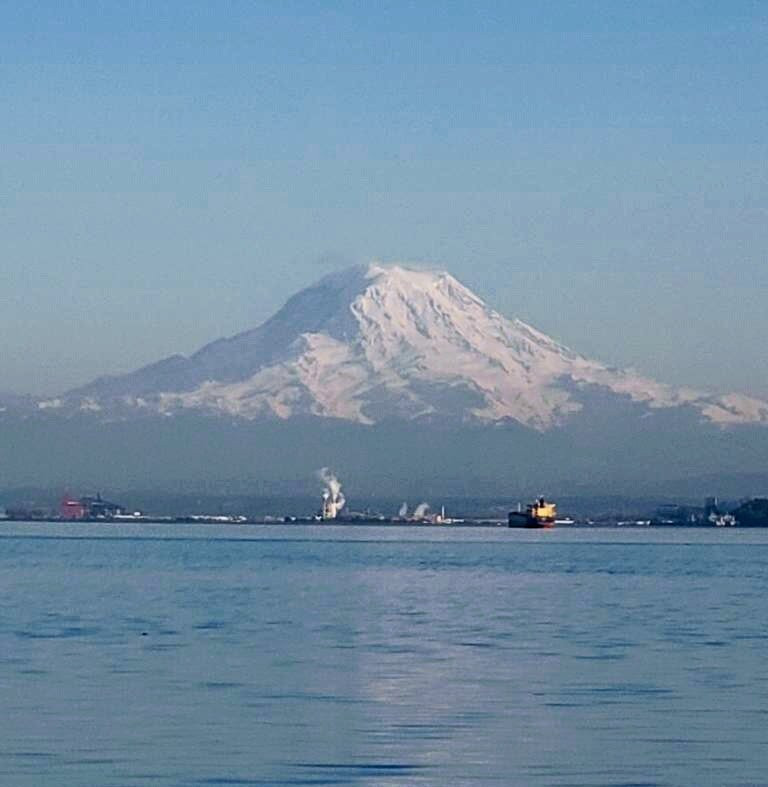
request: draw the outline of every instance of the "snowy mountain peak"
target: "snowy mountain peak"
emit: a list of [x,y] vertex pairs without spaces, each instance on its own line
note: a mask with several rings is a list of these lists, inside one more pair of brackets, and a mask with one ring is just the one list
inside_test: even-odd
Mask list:
[[371,424],[390,419],[430,419],[489,422],[512,420],[541,431],[557,425],[578,413],[590,391],[598,390],[654,408],[692,406],[707,420],[725,424],[755,422],[768,423],[768,404],[742,396],[714,397],[694,391],[674,389],[626,371],[615,370],[581,356],[521,321],[506,319],[448,273],[373,263],[330,274],[292,297],[273,317],[257,328],[206,346],[188,358],[177,355],[124,376],[103,378],[61,398],[64,405],[94,410],[155,411],[166,413],[195,409],[248,418],[314,415]]

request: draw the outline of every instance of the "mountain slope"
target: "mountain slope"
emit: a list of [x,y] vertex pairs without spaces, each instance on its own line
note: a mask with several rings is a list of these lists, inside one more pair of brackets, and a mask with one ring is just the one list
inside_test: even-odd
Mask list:
[[291,298],[280,311],[258,328],[209,344],[190,357],[174,356],[126,375],[103,378],[41,406],[128,415],[133,412],[171,413],[189,411],[220,413],[244,418],[318,416],[370,424],[396,419],[491,423],[511,421],[542,431],[572,420],[596,394],[620,397],[652,409],[684,407],[694,410],[701,419],[723,425],[768,422],[768,403],[735,394],[718,397],[687,389],[673,388],[625,371],[613,369],[571,351],[523,322],[503,317],[447,273],[408,270],[402,266],[371,265],[334,273]]

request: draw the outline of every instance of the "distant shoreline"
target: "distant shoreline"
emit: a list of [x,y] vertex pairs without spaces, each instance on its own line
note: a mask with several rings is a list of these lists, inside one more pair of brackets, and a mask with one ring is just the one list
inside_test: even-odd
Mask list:
[[[53,517],[39,518],[0,517],[0,526],[7,523],[74,525],[88,524],[121,525],[125,524],[235,526],[319,526],[368,527],[372,526],[416,528],[441,528],[446,529],[477,528],[521,529],[508,527],[506,520],[498,519],[465,519],[460,522],[442,523],[426,521],[413,521],[383,518],[371,518],[326,520],[296,517],[279,518],[259,517],[251,518],[242,517],[226,518],[189,516],[169,517],[146,517],[62,519]],[[767,529],[768,525],[735,525],[727,527],[698,523],[627,522],[619,521],[576,522],[557,525],[553,530],[586,529],[649,529]]]

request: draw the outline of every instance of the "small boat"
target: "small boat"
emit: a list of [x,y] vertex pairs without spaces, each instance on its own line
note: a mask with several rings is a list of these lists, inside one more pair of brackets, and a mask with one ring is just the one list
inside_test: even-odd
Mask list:
[[544,497],[540,497],[532,503],[527,506],[525,511],[514,511],[509,513],[508,518],[508,527],[513,528],[550,528],[554,527],[557,515],[556,504],[546,501]]

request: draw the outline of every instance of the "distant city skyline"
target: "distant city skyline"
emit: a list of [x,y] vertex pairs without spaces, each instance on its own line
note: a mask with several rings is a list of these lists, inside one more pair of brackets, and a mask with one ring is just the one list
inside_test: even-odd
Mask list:
[[42,1],[0,11],[5,94],[0,155],[0,391],[52,394],[177,353],[189,354],[210,340],[254,327],[275,312],[289,296],[331,270],[374,259],[425,264],[451,272],[506,316],[522,318],[580,353],[674,384],[767,396],[768,189],[766,8],[757,2],[717,3],[391,3],[377,10],[347,2],[214,5],[196,2],[90,8]]

